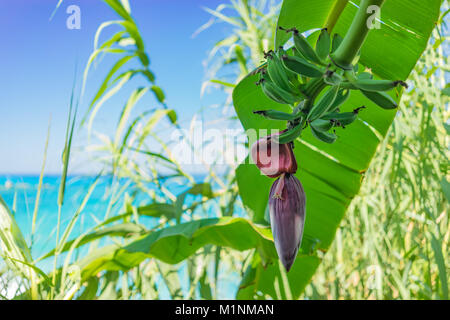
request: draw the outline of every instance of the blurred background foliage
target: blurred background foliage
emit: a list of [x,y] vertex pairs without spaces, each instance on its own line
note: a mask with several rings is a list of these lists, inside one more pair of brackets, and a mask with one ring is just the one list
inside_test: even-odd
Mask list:
[[[240,200],[234,175],[235,166],[232,161],[224,172],[213,165],[204,164],[207,175],[199,178],[188,173],[170,152],[170,145],[158,134],[160,128],[180,129],[176,112],[167,105],[163,88],[159,87],[151,70],[149,57],[127,0],[104,0],[118,15],[121,20],[104,22],[98,29],[94,49],[84,71],[81,85],[72,94],[62,176],[67,175],[72,137],[77,117],[81,120],[79,130],[86,130],[94,137],[86,149],[105,168],[93,182],[68,223],[57,222],[55,249],[40,258],[33,257],[33,243],[27,242],[14,221],[15,206],[9,208],[0,200],[0,249],[5,265],[0,270],[0,299],[148,299],[169,298],[201,299],[234,298],[238,288],[224,286],[241,280],[241,287],[246,286],[244,271],[255,249],[273,256],[273,248],[268,248],[265,241],[270,242],[270,230],[248,221]],[[408,81],[412,89],[404,93],[398,114],[386,137],[380,145],[365,176],[359,195],[353,200],[330,248],[316,273],[300,298],[305,299],[448,299],[448,242],[450,234],[448,211],[450,188],[448,180],[448,113],[449,91],[447,83],[449,67],[448,50],[448,31],[445,18],[448,8],[446,3],[429,45]],[[229,118],[215,121],[237,121],[232,107],[231,93],[236,84],[263,60],[264,52],[272,48],[281,1],[233,0],[208,11],[212,18],[194,33],[207,32],[209,27],[220,22],[231,25],[232,31],[216,43],[205,59],[205,79],[201,94],[207,94],[209,90],[223,90],[229,94],[222,108]],[[122,90],[129,90],[129,98],[118,117],[116,132],[111,136],[92,130],[98,109],[107,106],[110,98]],[[107,209],[96,225],[76,235],[73,231],[93,191],[101,182],[106,184],[104,197],[108,202]],[[88,75],[93,64],[101,63],[104,55],[117,57],[102,83],[89,83]],[[153,94],[159,105],[144,111],[131,119],[131,112],[145,94]],[[79,111],[77,101],[86,85],[99,87],[94,97],[85,97],[89,102],[84,114]],[[53,259],[53,269],[46,273],[37,267],[38,262]],[[61,208],[64,203],[65,179],[62,179],[58,203]],[[195,153],[189,134],[181,137]],[[125,86],[133,78],[139,78],[139,85]],[[36,204],[32,219],[40,213]],[[232,291],[224,296],[223,290]],[[271,298],[262,294],[259,298]]]

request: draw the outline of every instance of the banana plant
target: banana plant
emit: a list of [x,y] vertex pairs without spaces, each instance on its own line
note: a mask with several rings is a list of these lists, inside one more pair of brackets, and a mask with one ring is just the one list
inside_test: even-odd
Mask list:
[[[286,176],[294,175],[301,181],[306,197],[306,215],[304,221],[297,222],[297,229],[303,229],[303,239],[296,259],[287,274],[277,259],[270,259],[257,251],[246,265],[237,298],[254,299],[262,296],[276,298],[298,298],[305,286],[310,280],[332,242],[338,226],[353,197],[358,193],[365,173],[376,150],[394,118],[406,79],[424,50],[440,11],[441,0],[433,0],[426,3],[417,1],[369,0],[355,1],[356,7],[347,1],[284,0],[278,20],[274,49],[266,54],[267,62],[251,72],[234,88],[233,99],[235,109],[244,129],[282,131],[275,140],[280,144],[291,143],[298,166],[294,172],[286,172]],[[254,222],[269,224],[272,220],[272,230],[280,231],[280,226],[272,218],[278,214],[271,206],[273,191],[269,193],[273,180],[259,171],[247,158],[236,170],[240,196]],[[374,10],[382,15],[373,17]],[[274,184],[278,184],[283,175]],[[292,235],[293,241],[299,241]],[[312,130],[305,130],[308,125]]]

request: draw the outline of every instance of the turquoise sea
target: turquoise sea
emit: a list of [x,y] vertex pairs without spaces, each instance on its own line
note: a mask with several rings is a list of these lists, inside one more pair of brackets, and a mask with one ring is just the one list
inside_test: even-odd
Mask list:
[[[44,176],[36,225],[36,231],[32,242],[31,234],[32,219],[40,177],[36,175],[0,175],[0,195],[9,207],[14,210],[15,218],[28,244],[33,243],[32,254],[35,260],[55,247],[56,231],[58,212],[57,202],[60,182],[60,176]],[[111,186],[111,179],[107,177],[101,177],[83,211],[70,238],[74,238],[103,220],[110,202]],[[70,176],[67,181],[64,204],[62,208],[61,221],[62,221],[62,231],[83,201],[87,191],[96,178],[92,176]],[[238,270],[232,271],[222,275],[218,289],[220,299],[233,299],[239,284]],[[187,294],[188,281],[187,276],[187,268],[183,262],[178,266],[183,289]],[[123,197],[112,206],[110,217],[116,214],[123,213]],[[48,259],[38,263],[38,267],[47,272],[52,269],[53,259]],[[167,289],[161,279],[159,291],[162,299],[169,298]],[[186,186],[174,184],[170,189],[174,194],[178,194],[186,190]],[[144,205],[150,202],[142,196],[134,201],[134,205]],[[145,218],[140,222],[151,226],[157,222],[151,218]],[[115,184],[115,188],[119,189],[125,185],[125,180]],[[213,207],[208,215],[214,216]],[[197,181],[201,181],[202,177],[195,177]],[[185,201],[193,201],[193,197]]]

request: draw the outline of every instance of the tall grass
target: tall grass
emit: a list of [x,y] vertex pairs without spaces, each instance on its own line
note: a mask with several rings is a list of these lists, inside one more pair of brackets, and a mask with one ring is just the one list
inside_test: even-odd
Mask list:
[[[137,25],[132,16],[128,0],[105,0],[106,4],[122,19],[101,23],[94,40],[94,49],[84,69],[81,96],[88,82],[92,66],[102,62],[103,55],[110,55],[116,58],[94,96],[89,100],[87,108],[81,120],[80,130],[87,130],[92,143],[83,151],[93,151],[93,160],[102,165],[103,170],[86,191],[81,202],[64,226],[61,218],[66,190],[66,182],[78,107],[75,103],[75,85],[71,96],[65,143],[62,160],[62,175],[57,203],[58,217],[55,228],[56,242],[54,249],[37,259],[33,259],[30,250],[34,248],[23,239],[12,214],[3,202],[0,203],[0,221],[6,222],[0,229],[2,249],[1,253],[8,265],[6,274],[0,274],[0,298],[12,297],[20,299],[123,299],[162,298],[162,288],[166,288],[170,298],[219,298],[218,285],[225,273],[236,260],[241,261],[242,254],[225,248],[206,246],[179,265],[172,266],[153,259],[147,259],[136,267],[122,271],[109,271],[82,281],[80,265],[92,258],[101,250],[108,250],[108,245],[101,248],[100,244],[123,244],[145,232],[155,231],[163,227],[208,216],[212,211],[217,217],[234,215],[234,205],[237,200],[237,190],[233,185],[233,176],[229,174],[220,178],[211,167],[205,164],[208,174],[200,181],[194,179],[171,154],[169,147],[157,129],[162,126],[167,130],[181,129],[175,111],[168,107],[163,89],[158,86],[150,66],[150,61]],[[82,231],[80,235],[72,237],[74,228],[84,214],[85,208],[101,176],[107,177],[110,181],[104,196],[108,204],[94,227]],[[112,96],[128,90],[130,94],[119,115],[116,130],[112,136],[95,131],[95,120],[98,113],[112,104]],[[154,106],[136,114],[136,107],[146,94],[153,93]],[[53,259],[53,269],[47,274],[35,266],[42,260]],[[39,204],[36,200],[33,216],[32,234],[36,231],[34,222],[39,215]],[[180,194],[172,192],[171,188],[174,184],[183,187],[184,191]],[[141,216],[150,216],[155,220],[149,225]],[[139,82],[132,87],[130,79],[139,77]],[[117,206],[123,203],[122,213],[117,216]],[[18,287],[16,292],[11,292],[14,280]],[[36,193],[38,200],[42,187],[41,182]],[[211,265],[215,270],[211,275],[206,272]],[[186,270],[187,276],[182,273],[179,268]]]
[[202,86],[202,95],[206,92],[209,87],[215,87],[225,91],[230,95],[224,105],[225,109],[229,110],[231,106],[231,94],[235,85],[252,70],[258,66],[265,60],[263,53],[273,49],[274,37],[274,32],[282,0],[267,0],[257,1],[233,0],[228,3],[221,4],[214,9],[204,8],[211,15],[211,19],[197,30],[194,34],[195,36],[218,24],[225,24],[230,31],[226,36],[215,43],[208,53],[205,63],[206,67],[205,80]]
[[[163,209],[156,217],[161,217],[153,230],[165,225],[172,225],[208,216],[212,212],[217,216],[234,215],[233,207],[237,200],[237,189],[233,184],[233,175],[219,176],[213,166],[203,163],[206,174],[200,181],[184,170],[178,159],[171,155],[169,141],[163,137],[168,132],[182,129],[175,112],[167,105],[165,92],[157,84],[138,27],[132,16],[128,5],[118,10],[121,4],[117,1],[105,1],[125,20],[106,22],[99,27],[94,42],[94,50],[84,72],[83,88],[87,81],[87,77],[90,67],[97,62],[101,51],[117,58],[91,102],[84,119],[90,133],[99,108],[107,108],[111,97],[120,91],[124,91],[131,78],[141,76],[143,84],[132,91],[120,114],[116,131],[112,137],[97,132],[98,143],[89,147],[90,151],[95,151],[96,159],[104,164],[105,171],[112,177],[111,181],[110,208],[117,199],[124,198],[134,223],[140,224],[140,210],[136,206],[137,201],[144,195],[147,203],[155,206],[176,208],[176,220],[164,214]],[[205,270],[213,263],[215,269],[229,266],[235,258],[240,259],[241,254],[220,248],[207,247],[191,257],[181,266],[172,266],[151,260],[145,262],[138,268],[112,278],[119,283],[128,279],[130,286],[126,293],[128,298],[147,296],[159,296],[157,287],[152,288],[143,283],[144,278],[157,286],[164,282],[171,298],[217,297],[217,288],[219,280],[217,271],[210,278]],[[137,111],[137,106],[146,93],[153,93],[154,106],[143,111]],[[185,296],[181,289],[179,267],[186,267],[188,276],[188,288]],[[100,38],[107,32],[106,27],[120,27],[101,44]],[[174,184],[187,187],[186,191],[176,195],[169,187]],[[189,136],[183,135],[184,142],[196,153]],[[111,221],[109,209],[105,214],[103,225]],[[201,196],[200,200],[190,201],[189,196]],[[141,65],[137,68],[132,64],[137,61]],[[126,186],[122,186],[125,178]],[[150,292],[142,292],[143,288]],[[136,271],[135,277],[130,276]],[[145,271],[150,268],[152,272]]]

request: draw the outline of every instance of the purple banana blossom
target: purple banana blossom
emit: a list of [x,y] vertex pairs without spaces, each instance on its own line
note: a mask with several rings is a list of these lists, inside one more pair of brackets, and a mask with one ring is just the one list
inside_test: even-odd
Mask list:
[[254,162],[263,174],[269,177],[274,178],[278,177],[283,173],[295,173],[297,170],[297,163],[293,152],[291,143],[285,144],[277,144],[272,137],[283,132],[281,132],[273,135],[264,137],[255,142],[252,146],[251,151],[251,156]]
[[301,243],[304,225],[306,198],[304,190],[299,180],[292,174],[287,173],[280,176],[273,184],[270,191],[269,204],[270,219],[275,246],[279,257],[286,270],[289,271],[294,262]]

